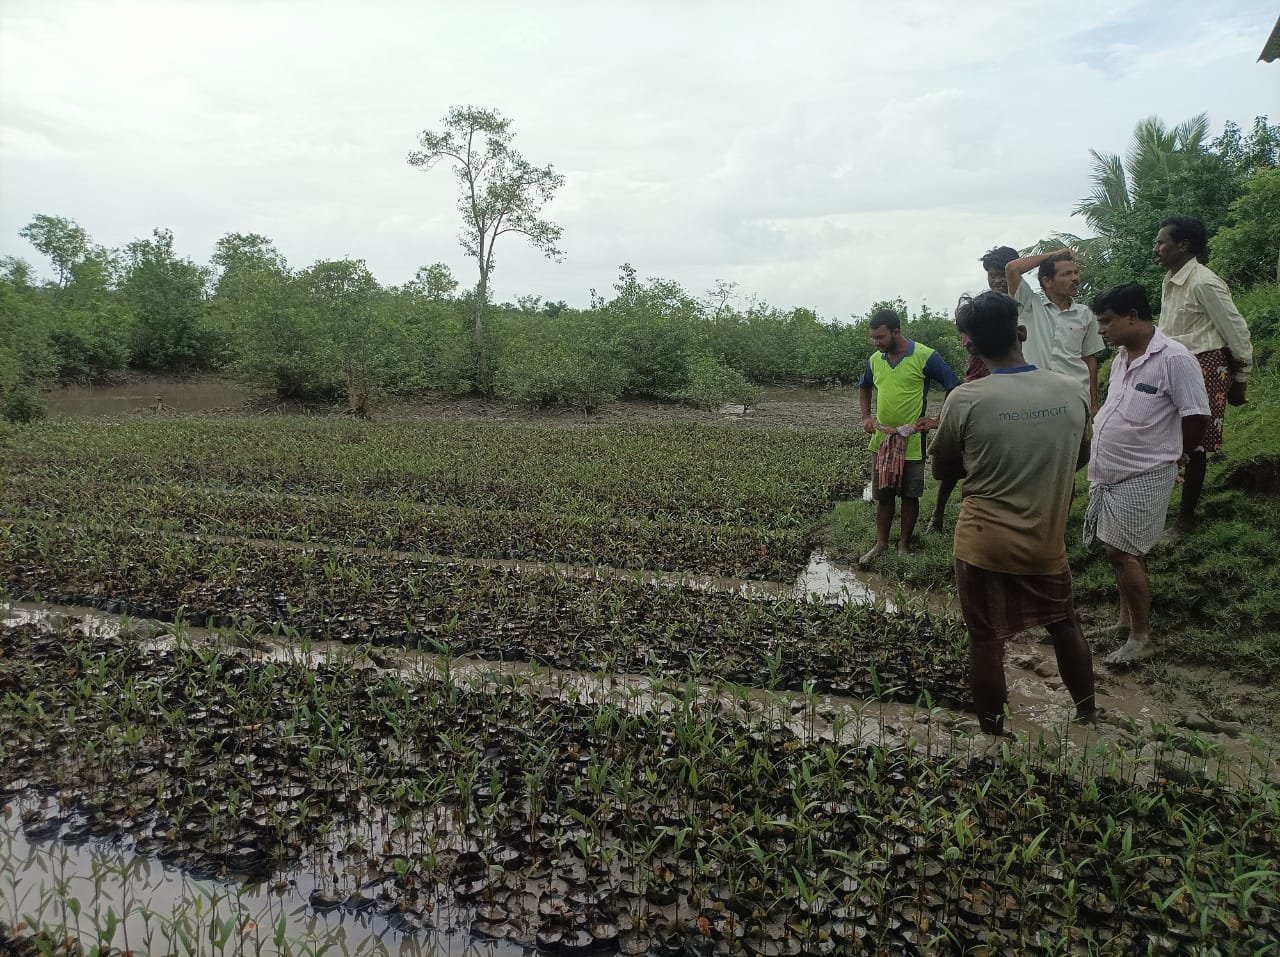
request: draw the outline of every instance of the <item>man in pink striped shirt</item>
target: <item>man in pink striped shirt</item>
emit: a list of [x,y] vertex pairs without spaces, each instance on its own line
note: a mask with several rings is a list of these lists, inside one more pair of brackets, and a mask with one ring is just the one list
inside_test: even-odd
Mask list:
[[1112,565],[1119,591],[1119,621],[1105,632],[1128,635],[1125,644],[1106,659],[1109,664],[1128,664],[1148,658],[1157,652],[1150,633],[1150,590],[1145,556],[1160,539],[1178,467],[1200,443],[1209,420],[1209,401],[1199,363],[1194,355],[1155,326],[1146,290],[1136,283],[1124,283],[1100,293],[1091,304],[1103,340],[1119,349],[1112,365],[1106,400],[1095,419],[1092,453],[1089,465],[1090,496],[1084,524],[1084,543],[1102,542]]

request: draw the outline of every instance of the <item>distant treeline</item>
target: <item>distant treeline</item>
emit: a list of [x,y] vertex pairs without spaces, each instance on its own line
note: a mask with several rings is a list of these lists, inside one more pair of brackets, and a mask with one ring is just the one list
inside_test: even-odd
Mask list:
[[[27,263],[8,257],[0,267],[0,388],[24,394],[47,378],[104,380],[127,369],[172,373],[220,371],[283,400],[348,400],[355,409],[366,409],[370,394],[469,393],[477,385],[471,335],[472,300],[442,263],[423,268],[404,286],[382,287],[360,260],[321,261],[303,270],[292,270],[268,238],[231,233],[219,241],[209,267],[175,255],[172,232],[161,229],[117,252],[97,247],[73,220],[40,215],[21,232],[54,264],[55,279],[37,284]],[[486,309],[486,327],[496,395],[532,404],[563,403],[588,409],[628,395],[705,405],[752,400],[758,384],[782,382],[825,383],[853,381],[860,373],[870,346],[862,324],[822,320],[808,308],[778,309],[759,302],[735,307],[732,286],[698,298],[668,279],[642,279],[626,264],[608,297],[592,293],[590,308],[580,310],[530,297]],[[912,334],[942,350],[950,362],[962,362],[963,351],[951,320],[923,307],[909,326]],[[907,318],[904,301],[889,302]]]
[[[472,335],[473,298],[442,263],[424,267],[404,286],[381,287],[361,260],[320,261],[303,270],[292,269],[267,237],[232,232],[219,241],[208,266],[175,255],[173,234],[165,228],[113,251],[94,244],[83,227],[64,217],[39,215],[20,232],[52,265],[53,279],[37,280],[30,264],[10,256],[0,260],[0,411],[13,420],[39,415],[41,387],[51,379],[104,379],[128,369],[173,373],[217,371],[284,400],[346,401],[357,413],[368,410],[371,396],[440,390],[462,394],[478,390],[477,344]],[[751,401],[760,383],[844,383],[858,378],[870,348],[863,317],[826,321],[807,308],[778,308],[753,300],[742,306],[729,284],[698,297],[665,278],[642,278],[626,263],[608,295],[593,294],[586,310],[523,296],[513,304],[486,304],[482,345],[493,393],[517,401],[591,408],[621,397],[646,397],[711,406],[727,401]],[[1033,248],[1073,246],[1082,265],[1081,298],[1116,281],[1141,281],[1158,305],[1161,273],[1150,248],[1161,218],[1175,212],[1203,218],[1211,236],[1211,266],[1241,293],[1274,281],[1280,239],[1280,129],[1258,116],[1248,134],[1229,122],[1219,138],[1208,140],[1209,118],[1201,114],[1170,128],[1155,116],[1138,122],[1125,156],[1095,151],[1091,193],[1074,208],[1098,234],[1088,238],[1056,232]],[[906,321],[906,334],[939,350],[955,370],[964,367],[964,352],[949,314],[922,307],[910,317],[903,299],[873,305],[895,307]],[[1251,318],[1267,339],[1280,318],[1272,315],[1275,293],[1264,294]],[[975,281],[981,276],[974,248]]]

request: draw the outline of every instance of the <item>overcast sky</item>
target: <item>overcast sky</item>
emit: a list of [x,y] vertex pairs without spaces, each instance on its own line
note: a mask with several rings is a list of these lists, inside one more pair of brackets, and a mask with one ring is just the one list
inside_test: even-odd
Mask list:
[[532,163],[555,165],[567,182],[546,213],[564,228],[562,263],[546,260],[513,235],[499,240],[493,293],[501,301],[527,293],[586,306],[591,287],[607,293],[623,261],[701,295],[721,278],[773,305],[814,307],[826,318],[845,318],[886,297],[945,306],[982,281],[977,256],[996,243],[1027,246],[1052,230],[1086,231],[1070,209],[1089,190],[1090,147],[1123,153],[1136,120],[1155,113],[1171,124],[1206,110],[1216,136],[1228,119],[1248,128],[1256,114],[1280,115],[1280,65],[1255,62],[1278,14],[1274,2],[1077,0],[1070,2],[920,0],[669,2],[377,2],[85,2],[0,0],[0,253],[25,257],[47,276],[48,264],[16,233],[37,213],[71,217],[102,245],[116,247],[164,226],[174,231],[179,253],[207,263],[217,239],[230,231],[266,234],[295,268],[347,256],[364,260],[382,284],[403,284],[421,265],[445,261],[464,285],[475,283],[475,266],[458,247],[457,183],[446,167],[424,172],[405,163],[420,130],[436,128],[451,105],[492,107],[513,118],[517,147]]

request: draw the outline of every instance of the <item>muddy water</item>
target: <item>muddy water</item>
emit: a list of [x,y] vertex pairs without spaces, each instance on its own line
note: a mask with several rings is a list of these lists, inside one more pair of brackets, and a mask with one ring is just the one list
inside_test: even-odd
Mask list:
[[[400,957],[515,957],[526,951],[509,943],[483,943],[462,934],[405,935],[396,931],[382,917],[334,911],[320,914],[307,904],[313,885],[305,872],[286,874],[269,885],[252,886],[193,879],[148,857],[135,854],[127,846],[95,841],[82,846],[27,840],[13,812],[0,816],[0,920],[12,926],[24,922],[50,928],[65,927],[83,942],[151,954],[188,953],[182,934],[197,942],[197,954],[271,954],[396,955]],[[215,926],[228,936],[221,948],[207,936]],[[105,936],[110,914],[123,918],[111,936]]]
[[831,406],[836,405],[840,406],[849,405],[857,409],[858,391],[855,387],[839,387],[821,388],[810,386],[767,386],[761,390],[761,402],[780,403],[815,404]]
[[200,378],[189,380],[146,379],[139,382],[120,385],[70,385],[54,389],[46,395],[50,415],[72,417],[103,417],[160,412],[203,412],[240,407],[248,397],[246,392],[232,383],[220,379]]
[[[1190,731],[1185,713],[1158,702],[1132,675],[1099,669],[1095,675],[1097,700],[1106,717],[1096,725],[1086,728],[1073,723],[1074,707],[1058,676],[1052,646],[1027,635],[1008,641],[1006,659],[1011,730],[1031,749],[1049,741],[1058,752],[1082,753],[1101,748],[1111,751],[1118,761],[1134,764],[1137,777],[1151,777],[1171,761],[1185,770],[1239,781],[1280,778],[1280,748],[1233,726]],[[972,751],[979,728],[973,716],[951,709],[824,695],[810,695],[696,683],[692,691],[700,703],[713,703],[720,711],[783,723],[801,738],[896,747],[911,745],[936,755]],[[416,649],[381,648],[364,651],[337,642],[273,643],[254,639],[247,649],[261,658],[311,665],[338,655],[367,654],[370,668],[396,671],[410,677],[448,678],[468,687],[517,684],[534,693],[585,704],[607,703],[631,711],[674,710],[689,689],[649,676],[568,671],[525,662],[496,662],[444,656]],[[153,635],[154,648],[163,648],[175,641],[171,624],[125,619],[83,608],[50,608],[30,603],[0,604],[0,621],[36,621],[58,615],[72,619],[87,633],[117,631],[123,622]],[[179,630],[184,639],[246,649],[245,636],[184,626]]]

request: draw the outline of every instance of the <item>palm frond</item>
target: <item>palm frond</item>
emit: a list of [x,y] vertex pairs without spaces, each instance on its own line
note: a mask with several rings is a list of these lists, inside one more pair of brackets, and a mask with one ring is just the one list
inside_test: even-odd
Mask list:
[[1103,231],[1118,211],[1127,210],[1131,203],[1129,185],[1122,160],[1117,154],[1103,153],[1090,149],[1093,160],[1093,169],[1091,175],[1093,186],[1089,196],[1079,201],[1073,209],[1073,215],[1083,215],[1090,226],[1096,230]]
[[1168,156],[1175,150],[1175,136],[1160,117],[1153,115],[1139,121],[1135,126],[1125,163],[1131,185],[1136,190],[1153,177],[1167,171]]
[[1176,150],[1183,152],[1198,152],[1202,150],[1209,133],[1209,115],[1203,112],[1178,124],[1173,130],[1173,134]]

